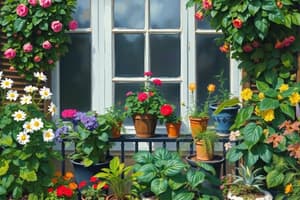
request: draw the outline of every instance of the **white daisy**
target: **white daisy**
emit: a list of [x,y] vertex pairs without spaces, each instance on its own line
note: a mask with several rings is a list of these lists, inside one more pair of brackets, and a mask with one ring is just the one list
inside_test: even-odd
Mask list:
[[27,104],[32,104],[32,96],[30,95],[24,95],[20,98],[20,102],[22,105]]
[[15,121],[24,121],[26,118],[26,113],[21,110],[19,110],[15,112],[12,114],[12,118],[13,117]]
[[38,80],[46,82],[47,80],[47,79],[46,75],[42,72],[34,72],[34,78],[35,76]]
[[38,90],[38,88],[34,86],[30,85],[29,85],[25,87],[24,90],[26,93],[33,93],[33,92]]
[[48,112],[52,114],[50,115],[53,116],[54,115],[56,111],[56,108],[55,103],[54,105],[52,101],[48,107]]
[[34,131],[30,122],[25,122],[23,125],[24,132],[27,133],[33,133],[33,131]]
[[20,132],[17,136],[17,140],[19,144],[24,145],[28,143],[29,141],[30,143],[30,135],[28,135],[28,134],[24,132]]
[[33,130],[36,131],[41,130],[39,129],[43,128],[44,125],[41,119],[39,118],[34,118],[32,119],[31,119],[30,123]]
[[52,129],[47,129],[49,130],[44,130],[43,133],[43,140],[46,142],[52,142],[54,140],[55,134],[54,134]]
[[5,78],[5,79],[1,81],[1,83],[0,87],[4,89],[10,89],[11,88],[13,84],[13,80],[8,78]]
[[3,72],[1,70],[0,73],[0,81],[2,78]]
[[9,90],[6,95],[6,99],[10,101],[16,101],[19,95],[17,91],[15,90]]
[[50,89],[44,86],[44,87],[40,89],[39,93],[41,97],[41,99],[51,99],[52,92],[51,94]]

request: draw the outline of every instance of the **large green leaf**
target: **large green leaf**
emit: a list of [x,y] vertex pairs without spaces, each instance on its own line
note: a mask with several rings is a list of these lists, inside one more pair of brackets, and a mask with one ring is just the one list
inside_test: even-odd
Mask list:
[[20,172],[20,177],[25,180],[29,182],[33,182],[37,180],[37,176],[35,171],[26,169],[21,169]]
[[0,145],[3,145],[9,147],[13,145],[13,140],[11,136],[10,135],[4,136],[6,135],[2,136],[0,141]]
[[232,127],[232,128],[237,129],[239,129],[251,116],[253,112],[254,108],[254,106],[247,106],[247,107],[240,109],[240,111],[238,113],[233,126]]
[[148,164],[141,166],[141,168],[137,171],[142,172],[142,175],[138,177],[138,180],[145,183],[150,183],[151,180],[155,178],[157,173],[156,170],[155,166],[152,164]]
[[253,0],[248,6],[249,13],[254,16],[259,10],[261,6],[261,2],[258,0]]
[[180,160],[168,160],[166,165],[165,168],[164,170],[163,168],[163,173],[167,176],[173,176],[180,173],[184,168],[186,166],[185,163],[184,163]]
[[296,12],[295,11],[292,15],[292,23],[296,25],[300,26],[300,13]]
[[153,158],[151,153],[149,152],[139,152],[137,153],[133,156],[133,157],[135,161],[136,162],[141,164],[150,163],[152,162]]
[[7,192],[6,188],[4,188],[1,184],[0,187],[0,195],[5,195]]
[[198,166],[203,169],[209,172],[214,175],[216,175],[216,173],[215,169],[212,165],[199,161],[200,162],[196,162],[197,166]]
[[280,104],[280,110],[287,115],[293,119],[295,118],[295,112],[294,108],[293,108],[289,105],[285,103],[281,103],[283,104]]
[[267,34],[269,27],[270,24],[269,23],[265,18],[256,18],[254,23],[256,28],[260,31],[259,35],[260,39],[264,39]]
[[171,189],[173,190],[177,190],[182,187],[186,184],[186,178],[180,174],[175,176],[174,176],[169,179],[168,183]]
[[199,170],[190,169],[187,173],[187,179],[189,183],[192,187],[193,188],[195,188],[205,180],[205,175],[203,171]]
[[26,20],[25,19],[17,18],[14,23],[14,30],[17,32],[21,31],[26,23]]
[[267,175],[266,180],[267,186],[268,188],[272,188],[280,185],[284,180],[284,174],[276,170],[274,170],[270,172]]
[[243,134],[245,141],[248,141],[254,144],[258,142],[263,134],[263,130],[262,127],[259,126],[255,123],[250,123],[248,124],[247,124],[245,128],[240,131],[243,133]]
[[265,98],[261,101],[260,106],[261,107],[259,107],[261,111],[272,109],[274,110],[275,109],[279,107],[279,101],[277,99]]
[[173,196],[172,200],[193,200],[195,195],[193,192],[181,192]]
[[253,154],[250,149],[245,155],[244,158],[245,156],[245,161],[247,165],[247,166],[251,167],[252,166],[258,161],[259,157],[259,155],[257,154]]
[[5,175],[7,172],[9,168],[9,164],[10,162],[6,160],[0,160],[0,176]]
[[154,179],[151,183],[151,191],[157,195],[161,195],[160,194],[165,192],[167,190],[168,186],[168,181],[166,179],[162,178],[158,178]]
[[228,162],[233,162],[231,163],[238,161],[243,155],[243,154],[242,150],[232,147],[226,154],[226,159],[230,161]]
[[260,91],[264,93],[271,88],[269,86],[267,83],[260,81],[256,81],[256,85],[259,90]]

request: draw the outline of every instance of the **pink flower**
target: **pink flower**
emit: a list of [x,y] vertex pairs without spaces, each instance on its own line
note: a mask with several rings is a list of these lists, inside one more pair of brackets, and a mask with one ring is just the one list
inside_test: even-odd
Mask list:
[[47,40],[43,42],[42,46],[43,48],[48,50],[52,48],[52,44]]
[[50,0],[39,0],[39,3],[41,7],[46,8],[50,7],[52,5],[52,1]]
[[4,53],[5,58],[8,59],[13,59],[16,55],[16,50],[15,50],[11,48],[7,49]]
[[71,20],[68,25],[69,26],[69,30],[76,30],[78,27],[78,22],[75,20]]
[[62,24],[58,19],[57,21],[53,21],[51,24],[51,29],[55,32],[60,32],[61,31],[63,26]]
[[37,0],[28,0],[28,3],[33,6],[36,6],[37,4]]
[[27,16],[28,12],[28,10],[29,10],[27,6],[23,4],[19,4],[16,9],[16,12],[18,16],[23,17]]
[[204,16],[203,12],[199,11],[195,13],[195,18],[198,20],[203,20]]
[[126,94],[126,96],[128,96],[133,95],[133,92],[132,91],[128,91]]
[[34,57],[34,62],[36,62],[36,63],[41,61],[41,57],[37,55]]
[[212,1],[213,0],[203,0],[202,2],[202,6],[205,10],[209,10],[213,8]]
[[248,43],[246,44],[242,47],[244,52],[248,53],[252,51],[253,49],[253,47]]
[[31,52],[33,49],[33,45],[32,47],[31,43],[27,43],[23,45],[23,51],[27,53]]
[[260,43],[258,41],[254,40],[251,44],[254,48],[258,48],[260,45]]
[[234,27],[238,29],[240,29],[242,27],[243,23],[241,19],[237,18],[232,21]]
[[61,114],[63,116],[61,117],[67,119],[67,118],[71,119],[71,118],[75,117],[75,116],[77,112],[77,110],[75,109],[67,109],[63,110]]
[[138,101],[143,102],[146,100],[147,100],[148,96],[147,93],[143,92],[141,92],[140,94],[139,92],[137,99],[138,97]]
[[151,77],[153,74],[152,72],[148,71],[149,72],[145,72],[144,75],[145,76]]
[[290,46],[295,40],[295,37],[293,36],[289,36],[291,37],[286,37],[283,41],[283,45],[286,47]]
[[157,86],[161,86],[162,85],[162,81],[159,79],[154,79],[153,82],[153,84]]
[[49,59],[48,61],[48,65],[49,63],[50,65],[54,63],[55,62],[51,59]]
[[171,115],[173,112],[173,107],[169,104],[165,104],[161,106],[160,110],[160,114],[166,117]]

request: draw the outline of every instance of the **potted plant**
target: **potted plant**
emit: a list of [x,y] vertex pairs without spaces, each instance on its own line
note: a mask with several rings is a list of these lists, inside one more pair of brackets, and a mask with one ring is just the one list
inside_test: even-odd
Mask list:
[[161,123],[163,123],[164,122],[166,127],[167,133],[169,138],[175,138],[179,137],[180,133],[181,122],[181,118],[177,116],[175,112],[174,111],[174,106],[173,106],[169,104],[163,104],[160,109],[160,113],[159,118]]
[[196,147],[196,159],[199,160],[205,161],[210,160],[212,160],[214,156],[214,142],[216,141],[217,137],[216,131],[215,130],[207,129],[206,131],[197,133],[197,134],[194,139]]
[[202,109],[201,107],[196,105],[195,95],[196,85],[195,83],[190,83],[189,86],[189,90],[191,93],[191,105],[189,108],[188,115],[189,113],[190,129],[191,127],[192,136],[195,137],[198,132],[202,132],[206,130],[208,124],[209,118],[209,103],[211,99],[211,95],[214,91],[215,87],[214,88],[212,84],[211,86],[213,87],[208,87],[208,95],[204,103]]
[[273,198],[271,194],[261,188],[264,185],[263,181],[265,180],[265,176],[259,173],[261,170],[261,168],[254,169],[252,168],[247,167],[249,166],[240,165],[238,168],[238,174],[240,175],[228,175],[228,176],[224,178],[222,187],[223,189],[224,196],[225,196],[230,200],[246,199],[251,200],[272,200]]
[[97,177],[104,181],[104,183],[108,184],[112,193],[113,194],[108,196],[107,195],[106,200],[126,200],[135,199],[135,195],[133,191],[134,187],[138,185],[136,180],[140,173],[136,172],[132,173],[132,166],[125,166],[125,164],[120,162],[120,161],[119,157],[115,157],[110,161],[109,166],[109,168],[102,168],[101,171],[96,174],[95,177]]
[[81,200],[105,200],[105,197],[108,191],[109,187],[106,183],[98,179],[97,177],[93,176],[88,180],[85,180],[81,182],[78,184],[78,188],[80,191],[81,196]]
[[105,117],[108,122],[111,126],[111,137],[114,138],[119,138],[121,135],[121,131],[123,122],[126,117],[124,112],[122,110],[112,106],[106,110],[106,113],[101,116]]
[[[54,114],[55,109],[55,105],[51,103],[47,112],[43,113],[37,103],[38,102],[42,103],[51,99],[51,93],[49,88],[43,87],[39,84],[27,86],[24,88],[25,94],[21,95],[17,90],[12,89],[15,82],[11,79],[3,76],[2,70],[0,73],[0,161],[0,199],[28,199],[42,199],[46,193],[48,185],[51,183],[51,179],[54,173],[54,162],[61,158],[60,153],[53,149],[55,144],[54,123],[46,117]],[[34,75],[34,80],[38,79],[38,84],[42,81],[40,76],[38,77]],[[44,78],[46,76],[42,74]]]
[[162,85],[161,79],[155,79],[151,80],[152,72],[145,72],[144,74],[146,78],[145,82],[144,87],[142,87],[140,91],[136,92],[129,91],[126,95],[125,105],[126,115],[133,118],[135,128],[137,137],[144,138],[148,138],[154,135],[155,130],[157,121],[157,117],[159,116],[160,112],[160,107],[164,104],[165,100],[159,92],[157,87]]
[[143,190],[140,192],[149,191],[153,192],[159,199],[184,199],[189,200],[205,198],[210,199],[220,199],[218,189],[214,187],[206,187],[210,184],[211,185],[218,186],[218,180],[212,175],[216,173],[211,166],[201,162],[202,167],[207,168],[207,173],[191,167],[181,159],[177,152],[170,152],[163,148],[159,148],[154,153],[146,152],[139,152],[134,155],[135,164],[133,170],[142,174],[136,178],[137,179]]

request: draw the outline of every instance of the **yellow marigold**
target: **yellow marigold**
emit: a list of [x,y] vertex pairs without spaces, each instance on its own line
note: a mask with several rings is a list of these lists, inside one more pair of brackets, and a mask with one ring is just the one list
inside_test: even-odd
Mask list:
[[291,104],[295,106],[296,104],[300,102],[300,97],[299,93],[295,92],[293,93],[292,94],[289,98],[289,99],[291,103]]
[[260,107],[256,106],[254,111],[257,116],[260,116],[260,112],[261,113],[259,108]]
[[265,97],[264,93],[260,92],[258,95],[259,99],[261,100],[265,98]]
[[64,177],[65,180],[69,180],[73,178],[74,176],[75,175],[71,172],[66,172],[64,176]]
[[289,88],[288,84],[283,84],[279,87],[279,91],[282,92],[283,92],[289,89]]
[[216,87],[214,84],[209,84],[207,87],[208,92],[212,93],[213,92],[215,91]]
[[282,100],[283,99],[282,95],[278,94],[277,98],[278,100]]
[[271,121],[275,118],[274,114],[274,110],[273,109],[269,109],[269,110],[262,111],[261,114],[262,118],[267,122]]
[[291,193],[293,191],[293,187],[291,183],[287,184],[285,187],[285,192],[284,190],[285,194]]
[[69,188],[73,190],[76,190],[78,187],[76,183],[75,182],[71,182],[70,184],[69,182]]
[[196,84],[194,83],[190,83],[189,86],[189,90],[192,92],[194,92],[196,88]]
[[246,101],[250,100],[252,97],[253,93],[251,89],[249,88],[245,88],[241,93],[242,99]]

